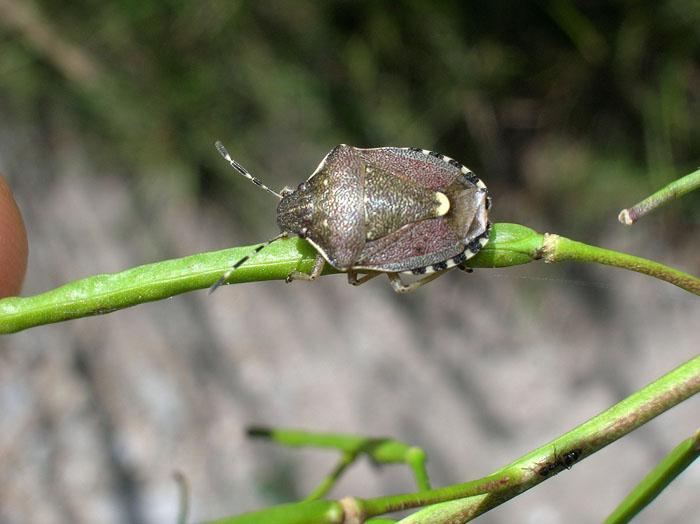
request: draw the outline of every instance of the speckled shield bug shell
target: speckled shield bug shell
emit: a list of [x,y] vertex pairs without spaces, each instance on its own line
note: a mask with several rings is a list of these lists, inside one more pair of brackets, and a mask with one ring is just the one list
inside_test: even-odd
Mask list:
[[[296,189],[285,188],[278,194],[254,178],[230,157],[221,144],[217,142],[217,148],[233,167],[260,186],[281,198],[277,211],[277,221],[282,233],[256,249],[255,253],[273,241],[295,233],[311,243],[319,253],[311,275],[294,271],[287,280],[313,280],[320,275],[325,263],[347,273],[350,284],[360,284],[381,273],[387,273],[395,292],[411,291],[471,258],[488,242],[490,225],[487,218],[490,201],[486,187],[469,169],[449,157],[423,149],[386,147],[365,149],[344,145],[337,146],[326,156],[311,176]],[[400,273],[424,276],[420,279],[407,285],[400,279]],[[246,261],[252,253],[226,273],[214,287],[224,281],[234,269]],[[369,273],[357,279],[357,271]]]

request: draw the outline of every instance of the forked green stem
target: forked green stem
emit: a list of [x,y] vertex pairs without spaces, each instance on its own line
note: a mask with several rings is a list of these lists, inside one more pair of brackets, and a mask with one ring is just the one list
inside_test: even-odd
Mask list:
[[337,501],[317,501],[283,505],[215,521],[219,524],[344,524],[355,521],[346,518],[349,511],[358,516],[359,522],[400,510],[429,506],[401,520],[401,524],[460,524],[466,522],[573,465],[562,462],[545,476],[541,472],[543,465],[556,464],[565,455],[573,450],[580,451],[575,460],[581,460],[620,438],[700,391],[700,355],[689,361],[612,407],[571,431],[520,458],[489,476],[461,484],[426,491],[368,499],[348,498]]
[[425,453],[420,448],[389,438],[371,438],[357,435],[324,433],[276,428],[255,428],[248,429],[249,436],[266,438],[278,444],[294,447],[310,447],[335,449],[342,453],[340,461],[331,473],[305,500],[316,500],[325,494],[332,486],[346,468],[360,455],[365,455],[377,464],[406,464],[411,468],[419,491],[429,490],[430,486],[425,466],[426,458]]

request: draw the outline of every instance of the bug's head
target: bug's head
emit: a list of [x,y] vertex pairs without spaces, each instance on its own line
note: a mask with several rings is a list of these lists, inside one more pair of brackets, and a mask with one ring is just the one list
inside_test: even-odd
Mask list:
[[295,190],[285,188],[282,192],[282,198],[277,209],[277,223],[281,230],[297,234],[304,239],[308,230],[312,228],[313,222],[314,196],[307,183],[303,183]]

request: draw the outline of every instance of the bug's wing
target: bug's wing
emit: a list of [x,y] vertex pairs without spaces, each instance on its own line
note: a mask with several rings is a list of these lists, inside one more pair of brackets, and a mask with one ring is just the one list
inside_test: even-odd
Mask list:
[[[376,240],[366,243],[364,248],[354,266],[359,269],[371,269],[376,271],[393,272],[405,271],[430,266],[436,262],[448,261],[465,251],[465,246],[455,233],[441,218],[437,218],[408,224],[395,232]],[[465,254],[467,258],[473,256],[468,249]]]
[[422,186],[436,189],[448,187],[458,176],[469,173],[474,180],[478,181],[471,171],[458,162],[444,155],[417,148],[382,147],[371,149],[361,149],[357,150],[364,160],[366,164],[388,172]]

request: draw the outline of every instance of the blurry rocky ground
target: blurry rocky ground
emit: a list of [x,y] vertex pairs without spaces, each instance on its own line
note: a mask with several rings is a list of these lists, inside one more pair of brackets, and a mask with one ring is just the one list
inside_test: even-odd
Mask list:
[[[96,4],[0,0],[0,166],[14,190],[29,231],[30,264],[23,295],[39,293],[76,279],[174,257],[258,242],[275,234],[275,200],[234,174],[212,146],[219,138],[242,164],[275,188],[300,183],[335,144],[420,146],[442,152],[468,164],[489,185],[494,201],[492,220],[515,222],[601,246],[645,256],[698,275],[699,195],[691,195],[626,229],[616,221],[616,212],[697,165],[700,15],[695,1],[642,2],[625,7],[593,2],[586,12],[563,0],[531,7],[468,7],[458,2],[405,2],[400,9],[369,2],[298,3],[288,12],[280,3],[156,2]],[[43,327],[0,338],[0,523],[173,523],[179,502],[172,472],[181,471],[189,481],[193,520],[212,519],[303,497],[331,468],[337,456],[327,451],[285,449],[244,437],[248,425],[264,425],[393,437],[426,449],[432,484],[442,486],[483,476],[591,417],[697,354],[700,302],[671,285],[605,267],[533,264],[518,268],[449,274],[409,296],[396,296],[382,277],[354,289],[339,275],[310,284],[271,282],[226,287],[209,296],[203,291],[94,318]],[[699,427],[700,399],[693,398],[627,437],[480,519],[484,522],[580,523],[600,521],[667,452]],[[415,489],[406,467],[375,468],[361,461],[330,494],[372,497]],[[641,522],[686,522],[698,512],[699,469],[695,464],[637,519]]]

